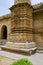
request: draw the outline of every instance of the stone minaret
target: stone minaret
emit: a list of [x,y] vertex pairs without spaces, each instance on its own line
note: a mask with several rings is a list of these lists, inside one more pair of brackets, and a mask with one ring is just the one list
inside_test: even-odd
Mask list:
[[11,30],[12,38],[10,35],[10,39],[16,42],[23,42],[32,41],[33,40],[32,27],[32,21],[33,23],[32,18],[32,8],[30,0],[15,0],[15,2],[14,6],[13,6],[10,8],[11,12],[11,17],[12,15],[11,22]]
[[15,0],[15,4],[22,3],[27,3],[31,4],[30,0]]

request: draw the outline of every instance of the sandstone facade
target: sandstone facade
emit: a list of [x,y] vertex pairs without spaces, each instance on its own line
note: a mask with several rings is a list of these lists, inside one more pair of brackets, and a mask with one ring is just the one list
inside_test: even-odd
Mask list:
[[[28,1],[26,1],[25,2],[23,1],[23,2],[17,2],[15,1],[15,5],[13,5],[10,9],[11,10],[11,14],[7,14],[7,15],[0,17],[0,39],[5,39],[9,41],[14,41],[14,42],[32,42],[32,41],[35,41],[37,43],[37,46],[43,46],[43,3],[40,4],[40,5],[34,5],[33,7],[30,3],[30,1],[28,2]],[[5,31],[6,31],[6,32]],[[5,33],[5,34],[4,34]]]

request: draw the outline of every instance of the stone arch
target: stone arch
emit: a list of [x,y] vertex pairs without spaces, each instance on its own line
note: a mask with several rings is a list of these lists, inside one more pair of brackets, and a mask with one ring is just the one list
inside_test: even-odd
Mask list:
[[5,25],[3,25],[1,29],[1,39],[3,39],[7,40],[7,26]]

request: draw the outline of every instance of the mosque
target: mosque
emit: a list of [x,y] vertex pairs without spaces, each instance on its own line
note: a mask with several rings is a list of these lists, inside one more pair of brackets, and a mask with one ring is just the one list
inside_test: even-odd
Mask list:
[[43,3],[42,3],[35,5],[31,5],[31,4],[30,0],[15,0],[14,5],[13,6],[9,8],[11,12],[11,13],[0,17],[0,40],[6,40],[14,42],[32,42],[33,41],[34,43],[35,41],[38,46],[42,46],[43,48]]

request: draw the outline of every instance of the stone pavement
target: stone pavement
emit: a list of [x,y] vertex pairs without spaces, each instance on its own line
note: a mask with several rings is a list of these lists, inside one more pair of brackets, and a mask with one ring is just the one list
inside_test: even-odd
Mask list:
[[9,65],[13,62],[17,61],[3,56],[0,56],[0,65]]
[[43,54],[39,53],[33,54],[35,55],[27,56],[19,54],[13,53],[2,51],[0,51],[0,56],[4,56],[9,58],[19,60],[17,59],[26,58],[29,60],[34,64],[32,65],[43,65]]

